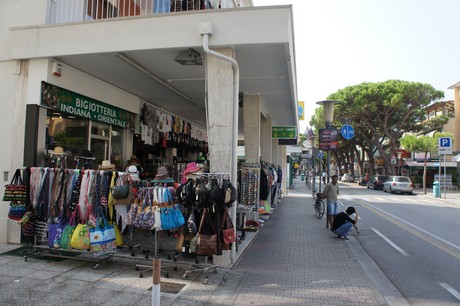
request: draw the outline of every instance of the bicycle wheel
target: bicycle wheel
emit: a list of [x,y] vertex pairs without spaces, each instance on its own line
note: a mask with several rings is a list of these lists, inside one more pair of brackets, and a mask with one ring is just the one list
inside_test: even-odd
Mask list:
[[323,200],[318,200],[315,206],[315,213],[317,218],[320,219],[323,217],[325,209],[325,205]]

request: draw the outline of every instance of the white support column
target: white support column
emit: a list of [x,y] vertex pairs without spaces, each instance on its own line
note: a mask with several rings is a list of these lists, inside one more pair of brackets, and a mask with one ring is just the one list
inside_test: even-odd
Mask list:
[[278,147],[279,149],[278,139],[272,139],[271,143],[272,143],[271,151],[272,153],[271,161],[269,162],[273,163],[278,164],[279,160],[279,152]]
[[261,141],[260,136],[261,130],[260,105],[261,105],[259,96],[246,96],[245,94],[243,104],[244,133],[245,147],[245,154],[246,162],[251,163],[256,163],[260,162],[260,147]]
[[[228,62],[211,55],[207,55],[206,67],[207,75],[206,79],[208,95],[208,135],[210,172],[230,173],[232,169],[232,146],[233,110],[233,71],[231,63]],[[227,56],[234,58],[234,51],[231,49],[220,49],[215,51]]]
[[272,156],[272,117],[270,116],[265,117],[261,117],[260,143],[261,149],[261,160],[266,161],[271,163],[273,161]]

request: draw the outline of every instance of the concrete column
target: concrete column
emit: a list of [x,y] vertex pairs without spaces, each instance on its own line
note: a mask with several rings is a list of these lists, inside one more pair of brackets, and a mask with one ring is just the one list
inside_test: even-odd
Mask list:
[[255,163],[260,162],[260,151],[261,137],[260,139],[261,130],[260,107],[261,105],[259,96],[246,96],[245,94],[243,102],[243,109],[244,131],[245,155],[246,162],[251,163]]
[[278,139],[272,139],[272,148],[271,153],[272,151],[271,155],[272,153],[271,161],[269,162],[277,164],[278,162],[278,158],[279,154],[278,149],[279,145],[278,143]]
[[[230,173],[232,166],[232,138],[233,116],[233,72],[232,65],[228,62],[211,55],[207,55],[206,66],[206,82],[208,97],[207,106],[208,104],[208,137],[209,151],[210,171],[220,173]],[[235,58],[233,49],[220,49],[215,51],[227,56]]]
[[287,176],[288,178],[287,167],[286,148],[286,146],[282,145],[283,146],[278,146],[278,155],[277,164],[280,165],[283,171],[283,176],[281,184],[282,186],[282,194],[287,194],[288,190],[288,183]]
[[273,161],[272,156],[272,117],[270,116],[265,117],[261,116],[260,144],[261,148],[261,159],[264,161],[270,162],[271,163]]

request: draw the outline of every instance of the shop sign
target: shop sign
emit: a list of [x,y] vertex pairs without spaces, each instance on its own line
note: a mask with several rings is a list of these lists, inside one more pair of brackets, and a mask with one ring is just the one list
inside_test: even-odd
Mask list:
[[88,97],[79,94],[42,81],[41,101],[41,105],[67,114],[85,118],[89,120],[100,122],[125,128],[134,128],[134,122],[135,114]]
[[296,132],[296,127],[294,126],[275,126],[277,127],[272,127],[272,138],[285,139],[293,139],[297,137]]

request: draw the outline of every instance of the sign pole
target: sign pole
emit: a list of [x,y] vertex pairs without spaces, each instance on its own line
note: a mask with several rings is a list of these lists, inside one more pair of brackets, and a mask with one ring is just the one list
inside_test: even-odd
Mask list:
[[444,173],[443,177],[444,187],[444,198],[446,201],[446,154],[444,154]]

